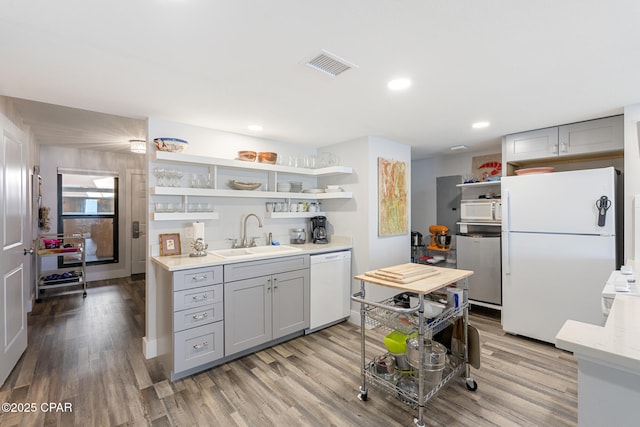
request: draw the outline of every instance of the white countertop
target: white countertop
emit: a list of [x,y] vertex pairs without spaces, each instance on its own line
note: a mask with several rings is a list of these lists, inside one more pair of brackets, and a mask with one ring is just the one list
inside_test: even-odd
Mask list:
[[187,269],[251,261],[257,260],[306,254],[312,255],[343,250],[348,250],[352,248],[352,238],[343,236],[334,236],[328,244],[317,244],[309,243],[298,245],[287,245],[302,249],[298,252],[291,252],[279,254],[273,254],[257,256],[249,258],[224,258],[209,253],[203,257],[191,257],[187,254],[171,256],[155,256],[151,258],[152,262],[169,271],[177,271]]
[[620,294],[615,298],[605,326],[592,325],[572,320],[567,321],[556,336],[556,346],[574,353],[578,358],[584,357],[596,362],[628,371],[637,375],[640,374],[640,297]]

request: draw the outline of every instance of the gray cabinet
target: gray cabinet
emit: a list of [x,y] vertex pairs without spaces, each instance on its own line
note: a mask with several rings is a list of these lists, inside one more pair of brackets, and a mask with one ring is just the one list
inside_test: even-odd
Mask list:
[[541,129],[509,135],[505,137],[503,148],[503,157],[506,162],[513,162],[564,157],[590,155],[622,150],[624,146],[624,139],[623,116],[615,116],[605,118]]
[[503,155],[508,162],[546,158],[558,156],[558,127],[548,128],[514,134],[506,136]]
[[457,236],[457,242],[458,246],[457,255],[458,268],[465,270],[469,270],[474,271],[474,274],[468,278],[468,299],[480,305],[485,305],[489,304],[490,307],[498,307],[502,305],[501,251],[501,238],[498,232],[496,236]]
[[596,120],[576,123],[559,127],[558,146],[558,156],[567,156],[621,150],[624,148],[624,125],[623,116],[615,116]]
[[309,327],[309,255],[225,265],[224,301],[225,313],[224,331],[225,343],[225,357],[301,331]]
[[186,375],[200,367],[204,367],[224,356],[224,314],[223,301],[222,266],[216,266],[173,272],[171,276],[171,287],[166,299],[171,308],[172,316],[172,323],[167,334],[170,344],[165,354],[164,367],[170,370],[169,374],[172,380]]

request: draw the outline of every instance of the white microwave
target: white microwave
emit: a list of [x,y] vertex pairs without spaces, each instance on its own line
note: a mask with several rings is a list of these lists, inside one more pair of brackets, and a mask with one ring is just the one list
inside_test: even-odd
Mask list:
[[461,222],[501,222],[502,204],[500,199],[475,199],[473,200],[461,200]]

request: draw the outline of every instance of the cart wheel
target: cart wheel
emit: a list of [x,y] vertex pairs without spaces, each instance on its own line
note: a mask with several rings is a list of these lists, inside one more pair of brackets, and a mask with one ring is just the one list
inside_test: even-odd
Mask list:
[[419,419],[415,418],[414,419],[414,424],[418,427],[424,427],[425,425],[423,421],[422,423]]
[[368,399],[367,392],[360,392],[358,395],[358,399],[362,401],[367,401]]
[[85,292],[83,292],[83,298],[86,298],[87,297],[87,293]]
[[478,386],[476,381],[472,379],[466,379],[466,385],[467,389],[471,391],[476,391],[478,387]]

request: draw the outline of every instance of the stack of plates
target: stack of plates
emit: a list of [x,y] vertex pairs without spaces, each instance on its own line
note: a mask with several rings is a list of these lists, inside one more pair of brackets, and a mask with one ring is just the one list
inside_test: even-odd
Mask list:
[[290,192],[293,192],[298,193],[302,191],[302,182],[292,181],[291,180]]
[[306,189],[301,192],[306,193],[310,193],[312,194],[323,193],[326,191],[323,189]]
[[327,187],[325,191],[328,193],[337,192],[342,192],[343,190],[340,186],[336,185],[327,185]]
[[280,192],[290,192],[291,188],[291,184],[288,182],[278,182],[277,185],[277,191]]

